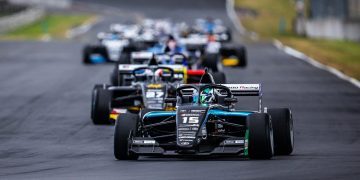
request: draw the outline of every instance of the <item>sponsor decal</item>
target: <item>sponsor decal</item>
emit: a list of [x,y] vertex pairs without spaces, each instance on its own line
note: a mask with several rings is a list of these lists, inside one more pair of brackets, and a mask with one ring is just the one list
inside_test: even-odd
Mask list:
[[161,88],[162,86],[162,84],[150,84],[146,86],[148,87],[146,88],[156,88],[154,89],[158,88]]

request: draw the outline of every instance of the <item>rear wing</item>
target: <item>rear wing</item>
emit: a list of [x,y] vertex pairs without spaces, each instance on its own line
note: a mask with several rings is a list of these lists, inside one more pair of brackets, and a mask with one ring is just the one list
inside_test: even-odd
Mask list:
[[[132,73],[133,70],[139,68],[145,67],[149,67],[149,65],[145,64],[119,64],[118,69],[119,67],[119,72],[122,73]],[[158,67],[164,67],[173,69],[175,71],[183,71],[184,67],[183,65],[158,65]]]
[[[258,96],[258,112],[262,112],[262,95],[261,84],[218,84],[229,88],[231,92],[234,96]],[[183,92],[184,94],[188,95],[192,95],[192,89],[184,89]],[[182,86],[181,84],[179,87]],[[220,93],[222,93],[221,91]]]
[[228,87],[233,95],[236,96],[258,96],[258,112],[262,112],[262,95],[261,84],[220,84],[227,87]]
[[220,84],[220,85],[228,87],[233,95],[236,96],[260,96],[262,95],[261,88],[261,84]]

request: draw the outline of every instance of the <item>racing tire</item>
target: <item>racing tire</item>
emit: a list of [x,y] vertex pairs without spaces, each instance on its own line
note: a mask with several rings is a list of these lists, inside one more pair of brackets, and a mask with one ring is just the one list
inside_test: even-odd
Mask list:
[[92,64],[92,62],[90,60],[90,55],[92,51],[92,47],[87,45],[87,46],[84,47],[83,52],[82,62],[85,64]]
[[294,146],[293,119],[292,116],[290,109],[286,108],[277,108],[275,109],[268,109],[267,112],[271,117],[273,127],[274,131],[273,133],[274,135],[274,149],[275,155],[289,155],[292,153]]
[[247,55],[246,48],[244,46],[240,46],[242,47],[236,48],[236,53],[239,60],[240,61],[237,66],[240,67],[246,67],[247,63]]
[[271,159],[274,154],[273,137],[273,133],[271,120],[269,115],[268,114],[260,113],[255,113],[248,116],[247,123],[249,132],[248,147],[248,154],[251,160],[252,159]]
[[219,70],[218,66],[219,62],[219,55],[217,54],[205,54],[203,59],[202,64],[203,66],[208,68],[212,70],[212,72],[218,72]]
[[213,78],[216,84],[225,84],[226,82],[226,77],[224,73],[222,72],[214,72],[216,73],[212,73]]
[[129,138],[132,134],[136,134],[137,122],[138,124],[139,116],[136,114],[130,113],[126,113],[121,115],[121,119],[120,116],[119,116],[115,123],[114,144],[114,155],[117,160],[134,160],[138,159],[138,155],[137,155],[133,153],[129,152]]
[[102,125],[111,124],[110,120],[109,119],[110,109],[109,104],[110,106],[111,95],[110,91],[107,90],[107,86],[105,85],[95,85],[92,95],[92,109],[91,114],[92,120],[95,125]]
[[113,72],[112,72],[110,77],[110,81],[113,86],[122,86],[122,78],[120,73],[119,75],[119,64],[120,63],[116,62],[114,68]]

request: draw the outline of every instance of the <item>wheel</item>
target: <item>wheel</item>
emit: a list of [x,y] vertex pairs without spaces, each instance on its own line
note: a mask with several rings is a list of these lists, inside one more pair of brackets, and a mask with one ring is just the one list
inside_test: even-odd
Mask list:
[[247,120],[249,133],[248,146],[248,151],[250,159],[269,159],[273,156],[274,152],[273,139],[273,132],[270,117],[268,114],[260,113],[255,113],[250,115],[249,115]]
[[83,52],[82,62],[85,64],[92,64],[92,62],[90,60],[90,55],[92,51],[92,47],[87,45],[87,46],[84,47]]
[[95,46],[95,48],[96,52],[94,53],[98,53],[100,54],[104,57],[105,61],[109,62],[109,55],[107,50],[105,46],[101,45],[99,46]]
[[97,125],[110,124],[109,117],[110,112],[110,108],[109,106],[111,98],[111,94],[109,90],[108,92],[106,85],[96,85],[93,90],[93,95],[92,100],[93,98],[92,105],[92,117],[93,123]]
[[124,85],[122,83],[122,77],[120,73],[119,75],[119,62],[116,62],[114,68],[113,72],[112,72],[110,77],[110,81],[113,86],[120,86]]
[[292,153],[294,146],[293,121],[291,111],[287,108],[278,108],[274,109],[268,109],[267,112],[271,117],[273,127],[274,131],[274,147],[275,155],[288,155]]
[[205,54],[203,59],[202,64],[205,67],[207,67],[213,71],[211,72],[218,72],[219,68],[218,69],[219,59],[219,55],[217,54]]
[[226,77],[224,73],[222,72],[214,72],[216,73],[212,73],[213,78],[216,84],[225,84],[226,82]]
[[247,57],[246,59],[247,55],[246,48],[242,46],[238,48],[236,48],[236,55],[240,61],[237,66],[240,67],[246,67],[247,63]]
[[103,85],[99,84],[96,84],[93,89],[92,92],[91,107],[91,119],[94,119],[95,109],[95,104],[97,93],[97,89],[102,88]]
[[138,155],[129,152],[129,137],[131,137],[131,134],[136,134],[136,130],[139,117],[137,114],[127,113],[125,113],[118,117],[117,121],[116,119],[114,138],[114,155],[116,159],[121,160],[136,160],[138,157]]

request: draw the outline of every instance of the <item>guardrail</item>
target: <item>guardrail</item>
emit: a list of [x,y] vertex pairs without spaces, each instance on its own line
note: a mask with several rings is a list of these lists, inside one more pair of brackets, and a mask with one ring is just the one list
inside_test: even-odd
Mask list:
[[20,12],[6,16],[1,17],[0,20],[0,32],[5,32],[16,28],[33,22],[39,19],[44,16],[45,12],[44,8],[36,7],[32,7]]
[[72,0],[9,0],[7,1],[13,4],[17,4],[33,6],[49,7],[52,8],[67,8],[71,7],[72,3]]

